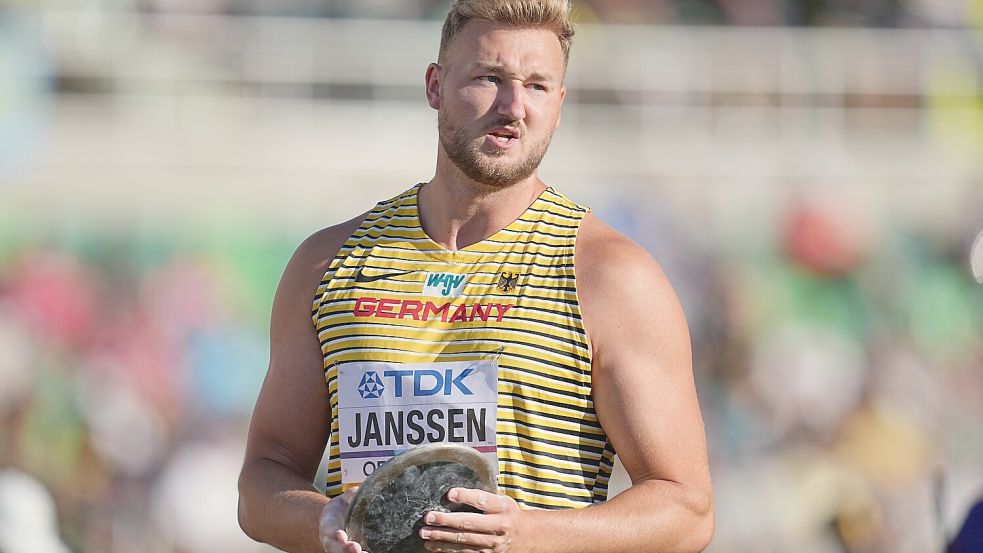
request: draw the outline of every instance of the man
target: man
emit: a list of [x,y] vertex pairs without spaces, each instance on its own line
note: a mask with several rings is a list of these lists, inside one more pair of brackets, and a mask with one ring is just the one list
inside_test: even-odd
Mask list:
[[[683,552],[703,550],[713,534],[712,499],[703,428],[692,375],[689,337],[683,313],[667,278],[647,252],[541,182],[535,172],[559,123],[571,30],[567,0],[460,0],[454,3],[444,26],[438,61],[426,70],[426,98],[437,113],[440,142],[434,178],[345,223],[322,230],[306,240],[290,260],[277,291],[272,315],[270,368],[253,415],[240,483],[240,522],[247,535],[288,551],[361,551],[342,526],[351,491],[373,464],[349,464],[395,442],[488,440],[499,469],[499,495],[455,487],[448,498],[478,508],[481,513],[429,513],[421,533],[429,549],[447,551]],[[435,402],[426,420],[401,406],[373,410],[356,407],[386,396],[418,394]],[[476,407],[466,415],[439,403],[439,392],[474,397],[482,385],[490,385],[497,408]],[[632,487],[605,503],[615,450],[632,480]],[[311,485],[326,445],[329,452],[326,498]]]

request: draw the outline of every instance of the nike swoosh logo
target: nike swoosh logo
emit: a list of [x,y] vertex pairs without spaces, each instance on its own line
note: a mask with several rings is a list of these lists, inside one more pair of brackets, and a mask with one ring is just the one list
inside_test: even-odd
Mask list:
[[364,275],[361,266],[356,273],[354,279],[356,283],[365,283],[388,279],[395,277],[411,274],[418,271],[406,271],[390,272],[373,275]]

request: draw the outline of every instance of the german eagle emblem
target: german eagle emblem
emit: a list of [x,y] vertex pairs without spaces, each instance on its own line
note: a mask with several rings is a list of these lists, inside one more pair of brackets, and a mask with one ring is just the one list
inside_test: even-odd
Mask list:
[[505,293],[509,293],[515,290],[519,276],[519,273],[507,272],[502,272],[500,275],[497,286],[498,290]]

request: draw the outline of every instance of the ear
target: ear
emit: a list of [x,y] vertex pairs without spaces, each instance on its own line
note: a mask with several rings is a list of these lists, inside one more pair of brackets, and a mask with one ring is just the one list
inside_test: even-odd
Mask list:
[[562,117],[562,107],[565,97],[567,90],[565,86],[561,86],[559,93],[560,97],[561,110],[558,112],[557,117],[556,124],[554,130],[560,126],[560,122]]
[[441,66],[435,63],[431,63],[426,70],[425,79],[425,90],[427,101],[430,107],[436,110],[440,109],[440,102],[441,74],[442,70]]

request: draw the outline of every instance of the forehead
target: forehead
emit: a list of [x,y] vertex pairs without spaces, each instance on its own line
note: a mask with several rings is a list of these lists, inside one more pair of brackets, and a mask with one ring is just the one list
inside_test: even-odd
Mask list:
[[521,27],[481,20],[472,20],[467,22],[449,46],[447,54],[450,62],[462,64],[466,66],[481,65],[502,66],[507,69],[548,73],[556,76],[563,74],[564,56],[557,36],[551,28],[535,26]]

